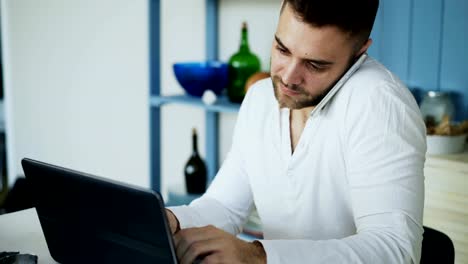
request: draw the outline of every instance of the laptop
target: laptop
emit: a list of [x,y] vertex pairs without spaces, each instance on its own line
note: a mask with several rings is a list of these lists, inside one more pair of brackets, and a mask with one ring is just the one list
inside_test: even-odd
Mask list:
[[24,172],[32,193],[33,200],[50,253],[54,260],[62,264],[107,263],[120,264],[137,263],[141,264],[152,263],[177,263],[174,244],[165,212],[163,200],[159,193],[57,166],[26,158],[22,160]]

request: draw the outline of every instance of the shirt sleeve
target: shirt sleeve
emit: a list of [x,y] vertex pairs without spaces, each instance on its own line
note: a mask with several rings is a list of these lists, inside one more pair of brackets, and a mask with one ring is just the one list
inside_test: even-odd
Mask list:
[[424,181],[423,170],[426,150],[425,129],[418,107],[409,95],[393,90],[395,87],[381,87],[370,92],[368,99],[362,101],[363,105],[356,111],[351,111],[346,117],[346,145],[345,156],[353,211],[357,230],[356,234],[345,238],[319,241],[305,240],[261,240],[267,254],[268,263],[311,263],[419,263],[423,233],[422,222],[424,195]]
[[253,198],[247,174],[244,164],[244,156],[241,146],[241,140],[248,128],[245,124],[248,117],[246,109],[250,103],[251,99],[250,93],[254,89],[249,89],[239,112],[233,135],[233,140],[231,148],[226,158],[217,174],[204,195],[187,206],[168,207],[175,214],[179,221],[181,228],[197,227],[213,225],[232,234],[237,234],[241,232],[242,227],[246,220],[253,206]]
[[251,209],[253,203],[249,184],[242,169],[242,166],[238,165],[240,161],[235,152],[231,151],[228,155],[220,170],[205,194],[201,198],[194,200],[189,206],[182,206],[168,207],[176,216],[179,221],[181,228],[197,227],[213,225],[232,234],[237,234],[241,232],[241,229]]

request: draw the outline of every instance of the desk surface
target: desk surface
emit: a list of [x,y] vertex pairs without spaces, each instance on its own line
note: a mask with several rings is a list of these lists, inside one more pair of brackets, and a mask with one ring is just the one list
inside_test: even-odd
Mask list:
[[50,255],[40,224],[35,208],[8,214],[0,215],[0,251],[18,251],[22,253],[28,253],[38,255],[38,264],[52,264],[56,263]]

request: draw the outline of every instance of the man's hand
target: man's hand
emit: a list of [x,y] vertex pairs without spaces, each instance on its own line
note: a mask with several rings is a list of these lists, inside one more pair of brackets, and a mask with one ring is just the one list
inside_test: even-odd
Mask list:
[[177,256],[181,264],[190,264],[196,259],[202,259],[201,263],[266,263],[266,254],[262,245],[258,242],[250,243],[243,241],[228,233],[213,226],[206,226],[208,227],[182,229],[174,235]]
[[166,213],[167,219],[168,220],[171,231],[171,232],[173,235],[180,230],[180,225],[178,220],[172,211],[166,209]]

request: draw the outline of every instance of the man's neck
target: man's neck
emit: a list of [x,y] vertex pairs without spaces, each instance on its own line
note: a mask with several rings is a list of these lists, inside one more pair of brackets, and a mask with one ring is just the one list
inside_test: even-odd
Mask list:
[[290,112],[290,133],[291,149],[292,153],[294,152],[295,148],[298,143],[305,126],[306,123],[314,107],[307,107],[309,108],[295,109],[291,109]]
[[294,115],[294,118],[296,118],[300,120],[305,124],[308,119],[309,118],[311,113],[315,107],[316,106],[311,106],[313,107],[309,107],[298,109],[291,109],[291,115]]

